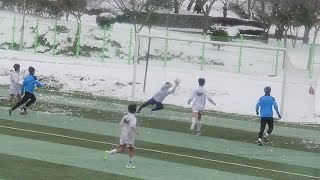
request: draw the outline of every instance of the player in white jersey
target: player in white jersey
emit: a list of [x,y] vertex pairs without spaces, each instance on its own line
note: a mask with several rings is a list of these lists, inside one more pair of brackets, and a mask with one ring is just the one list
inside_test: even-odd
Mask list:
[[193,130],[194,130],[195,125],[197,125],[197,129],[196,131],[197,135],[200,135],[201,133],[201,117],[205,108],[206,100],[207,100],[214,105],[216,105],[214,101],[212,99],[209,94],[204,88],[203,86],[205,85],[205,80],[204,78],[200,78],[198,79],[199,87],[195,90],[193,91],[191,96],[188,101],[188,106],[193,100],[192,111],[192,123],[190,129]]
[[10,75],[10,89],[9,96],[7,97],[1,97],[0,99],[4,101],[11,101],[16,97],[19,102],[22,99],[21,94],[20,85],[21,87],[20,70],[20,65],[18,64],[14,64],[13,69],[14,67],[14,73],[13,71]]
[[137,113],[140,113],[142,109],[150,105],[156,105],[156,107],[152,109],[151,108],[151,112],[162,110],[164,107],[162,103],[167,96],[174,93],[180,82],[180,80],[176,79],[175,81],[175,85],[173,89],[171,90],[169,89],[173,86],[170,82],[166,82],[165,85],[163,85],[159,92],[158,92],[150,99],[146,102],[138,109]]
[[118,153],[123,152],[125,148],[128,148],[129,152],[128,151],[129,159],[126,168],[130,169],[134,169],[136,167],[132,165],[134,153],[134,144],[135,136],[139,134],[138,131],[136,124],[137,124],[137,120],[135,116],[136,108],[137,110],[137,105],[133,104],[128,106],[128,109],[129,113],[123,117],[123,118],[120,123],[121,129],[120,143],[117,147],[117,148],[110,151],[105,151],[105,157],[104,155],[105,160],[108,159],[108,156],[114,154]]

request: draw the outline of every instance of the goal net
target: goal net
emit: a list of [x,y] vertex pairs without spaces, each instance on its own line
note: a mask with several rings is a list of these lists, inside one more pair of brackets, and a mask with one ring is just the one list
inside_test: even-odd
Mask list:
[[234,74],[232,75],[239,78],[238,74],[245,75],[262,76],[267,79],[269,77],[280,76],[282,73],[283,57],[283,52],[285,49],[277,47],[277,44],[273,47],[264,45],[260,42],[250,41],[248,40],[244,42],[238,39],[231,39],[227,42],[215,41],[210,36],[204,37],[197,35],[187,34],[183,36],[179,33],[180,36],[174,36],[173,33],[168,36],[164,35],[162,36],[156,35],[136,34],[135,51],[133,75],[133,85],[131,97],[138,95],[138,97],[151,95],[158,90],[160,85],[167,81],[173,81],[176,76],[177,72],[185,79],[191,79],[194,83],[199,76],[205,76],[213,72],[220,72]]
[[[249,89],[248,87],[242,92],[252,95],[253,99],[248,100],[247,104],[239,104],[239,106],[244,106],[250,114],[253,111],[252,106],[261,95],[263,87],[268,86],[270,82],[276,87],[274,93],[277,100],[281,100],[280,110],[284,121],[288,122],[307,123],[318,123],[316,112],[317,82],[319,75],[319,70],[316,66],[311,74],[307,69],[300,69],[295,66],[287,55],[286,49],[278,47],[262,46],[261,43],[251,42],[243,43],[239,41],[223,42],[213,41],[196,36],[198,39],[152,35],[137,34],[135,45],[135,53],[133,69],[132,86],[131,98],[135,100],[145,100],[155,94],[166,81],[173,82],[178,76],[182,81],[183,87],[176,93],[184,93],[185,95],[192,91],[196,84],[197,78],[201,77],[205,77],[213,83],[208,83],[207,90],[214,90],[209,85],[216,84],[218,94],[228,94],[222,86],[226,84],[234,83],[239,85],[237,81],[241,81],[248,78],[252,80],[247,82],[252,82]],[[176,104],[182,100],[175,96],[168,99],[168,103],[172,103]],[[213,77],[214,76],[221,76],[221,78]]]
[[297,68],[289,58],[288,54],[286,54],[285,65],[283,76],[282,94],[281,107],[283,121],[289,122],[300,123],[319,123],[317,112],[317,105],[316,101],[317,97],[317,91],[319,72],[319,68],[316,64],[311,70],[299,68]]

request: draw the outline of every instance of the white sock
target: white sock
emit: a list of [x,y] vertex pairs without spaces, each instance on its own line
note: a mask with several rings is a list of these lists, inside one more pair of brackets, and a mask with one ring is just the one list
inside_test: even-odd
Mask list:
[[114,149],[108,152],[111,154],[112,156],[112,154],[116,154],[117,153],[117,149]]
[[261,142],[262,140],[263,139],[259,138],[258,141]]
[[269,135],[270,134],[266,133],[265,136],[268,137]]
[[128,164],[131,164],[133,161],[133,157],[129,157]]
[[197,120],[197,132],[200,132],[201,130],[201,121]]
[[193,116],[192,118],[192,124],[195,124],[196,122],[196,120]]

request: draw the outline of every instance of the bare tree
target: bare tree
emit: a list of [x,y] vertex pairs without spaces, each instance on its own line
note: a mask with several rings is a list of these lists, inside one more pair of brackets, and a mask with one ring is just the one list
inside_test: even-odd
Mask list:
[[298,39],[298,35],[301,28],[300,28],[303,24],[303,18],[301,18],[303,15],[302,6],[304,2],[302,2],[299,0],[276,0],[276,4],[278,8],[277,19],[279,23],[283,27],[284,31],[284,46],[287,47],[288,32],[290,32],[291,36],[291,40],[293,47],[295,47]]
[[219,1],[223,3],[223,17],[226,18],[228,14],[229,6],[229,1],[231,0],[221,0]]
[[304,2],[303,3],[303,4],[308,11],[308,15],[309,17],[310,23],[315,29],[314,37],[312,42],[314,45],[318,36],[318,34],[320,30],[320,1],[318,0],[309,0]]
[[277,10],[278,10],[276,0],[259,0],[258,2],[257,0],[254,9],[256,14],[256,18],[258,18],[260,22],[262,22],[264,26],[263,28],[264,30],[263,35],[263,39],[267,41],[269,37],[269,33],[271,25],[274,23],[276,24],[276,19]]
[[193,5],[195,2],[195,0],[190,0],[190,2],[187,8],[188,12],[189,10],[190,12]]
[[[159,1],[157,0],[108,0],[109,4],[113,6],[116,10],[120,11],[124,14],[128,15],[131,19],[134,25],[134,27],[135,33],[139,33],[143,28],[149,21],[152,14],[163,7],[164,7],[164,4],[168,4],[166,0]],[[141,16],[142,14],[145,14],[142,19]]]
[[[254,15],[253,11],[255,7],[257,0],[247,0],[247,7],[248,15],[249,19],[253,19],[253,13]],[[266,3],[264,2],[266,1],[262,2],[262,3]]]
[[81,17],[85,14],[87,10],[86,8],[87,4],[86,0],[56,0],[56,4],[60,9],[61,11],[65,12],[66,16],[66,20],[68,20],[69,14],[70,14],[76,18],[78,24],[82,23],[81,22]]
[[[209,16],[211,11],[213,7],[213,4],[218,0],[204,0],[205,2],[204,1],[205,5],[204,3],[205,8],[202,9],[204,17],[203,26],[203,34],[207,34],[209,27],[208,28],[209,22]],[[208,1],[208,5],[207,3]]]

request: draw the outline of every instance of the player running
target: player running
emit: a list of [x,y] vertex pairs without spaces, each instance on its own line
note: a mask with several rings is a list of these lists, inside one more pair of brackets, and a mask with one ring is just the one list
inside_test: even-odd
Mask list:
[[136,124],[137,124],[137,120],[135,116],[136,108],[137,110],[137,105],[133,104],[128,106],[128,109],[129,113],[125,116],[123,118],[120,123],[121,129],[120,143],[117,147],[117,148],[110,151],[105,151],[105,154],[104,159],[107,160],[109,155],[115,154],[118,153],[123,152],[125,148],[128,148],[129,152],[128,151],[129,159],[126,168],[131,169],[135,169],[135,166],[132,165],[134,153],[134,145],[135,135],[139,135],[138,130]]
[[16,97],[19,102],[21,99],[21,94],[20,87],[21,83],[20,78],[20,65],[18,64],[14,64],[13,69],[14,67],[14,73],[13,71],[10,75],[10,89],[9,96],[7,97],[0,97],[0,100],[7,101],[11,101]]
[[175,85],[172,90],[169,89],[173,86],[170,82],[166,82],[165,85],[163,85],[160,91],[156,93],[153,97],[146,102],[138,109],[137,113],[141,113],[141,110],[146,107],[150,105],[156,105],[156,107],[150,110],[151,113],[164,109],[164,105],[162,103],[166,97],[170,95],[171,94],[173,94],[180,83],[180,80],[178,79],[175,80]]
[[205,80],[204,78],[200,78],[198,79],[199,87],[195,90],[194,90],[191,96],[188,101],[188,106],[193,100],[192,111],[192,123],[190,129],[190,130],[194,130],[195,126],[196,125],[197,125],[196,134],[199,135],[201,134],[201,117],[205,108],[206,100],[207,100],[214,105],[216,105],[216,104],[212,99],[208,92],[205,90],[203,86],[205,85]]
[[[273,129],[273,111],[272,107],[274,108],[277,114],[279,119],[281,119],[281,116],[279,112],[277,103],[276,102],[275,98],[270,95],[271,91],[271,87],[265,87],[264,89],[265,95],[260,98],[256,105],[256,114],[259,115],[259,109],[260,111],[261,121],[260,130],[259,134],[258,145],[261,146],[263,145],[263,141],[266,142],[270,141],[269,140],[268,138],[271,133],[272,133]],[[268,129],[266,133],[264,135],[264,131],[265,129],[267,123],[268,125]],[[262,138],[263,136],[263,140]]]
[[39,87],[44,87],[44,84],[43,84],[37,80],[37,78],[35,75],[35,70],[33,67],[29,67],[28,72],[29,70],[29,75],[25,78],[21,87],[21,93],[24,94],[23,98],[13,107],[9,110],[9,114],[11,117],[12,112],[19,107],[24,104],[27,103],[26,105],[22,107],[22,112],[19,114],[23,115],[26,115],[27,113],[27,108],[36,102],[36,98],[34,94],[34,90],[36,86]]

